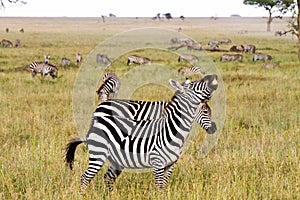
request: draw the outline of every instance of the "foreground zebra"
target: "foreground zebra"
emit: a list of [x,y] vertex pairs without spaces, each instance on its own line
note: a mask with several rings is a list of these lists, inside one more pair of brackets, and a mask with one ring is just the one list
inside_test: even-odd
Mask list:
[[121,173],[124,168],[138,169],[147,168],[152,168],[155,178],[155,182],[159,189],[166,187],[170,176],[172,172],[174,163],[178,160],[181,154],[183,145],[189,134],[195,115],[200,104],[207,101],[211,98],[212,92],[217,89],[218,84],[216,75],[208,75],[202,79],[182,85],[176,81],[170,79],[170,83],[176,90],[175,95],[164,110],[160,118],[152,120],[143,120],[139,121],[117,116],[98,116],[94,114],[91,126],[86,138],[75,138],[67,145],[66,160],[70,165],[73,161],[74,157],[74,152],[79,144],[86,142],[90,154],[89,163],[89,167],[81,177],[81,192],[83,193],[91,180],[101,168],[107,159],[111,164],[104,177],[106,185],[112,191],[114,181]]
[[243,58],[244,57],[240,54],[224,54],[220,57],[220,61],[224,62],[225,61],[239,61],[241,62]]
[[206,73],[199,68],[200,67],[195,66],[192,66],[188,67],[183,67],[179,69],[178,70],[178,74],[186,75],[199,74],[204,74]]
[[144,64],[151,64],[151,60],[149,58],[145,57],[143,57],[135,55],[130,55],[129,57],[128,55],[127,64],[127,65],[131,65],[133,63],[141,65]]
[[253,62],[256,62],[258,60],[264,60],[262,61],[272,60],[272,56],[266,54],[258,53],[256,54],[254,54],[253,58]]
[[103,78],[103,83],[96,92],[98,96],[98,100],[99,102],[103,102],[109,99],[114,98],[117,96],[118,91],[120,87],[120,80],[116,74],[110,72],[110,73],[105,74]]

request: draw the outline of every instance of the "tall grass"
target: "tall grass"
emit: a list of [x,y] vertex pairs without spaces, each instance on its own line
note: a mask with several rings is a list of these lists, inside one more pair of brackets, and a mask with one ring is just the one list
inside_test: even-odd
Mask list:
[[[76,26],[73,19],[38,19],[2,18],[0,37],[12,40],[21,39],[24,46],[20,48],[6,49],[0,48],[0,186],[0,199],[211,199],[300,199],[299,137],[300,131],[299,105],[300,95],[299,64],[297,60],[295,40],[288,38],[279,38],[265,32],[265,22],[261,19],[243,19],[237,20],[221,19],[214,21],[206,19],[188,19],[184,22],[178,20],[159,22],[148,19],[109,19],[106,24],[98,23],[97,19],[79,19]],[[70,171],[64,163],[64,148],[69,139],[86,133],[78,133],[73,119],[72,96],[73,85],[79,68],[73,63],[71,68],[60,68],[61,57],[70,57],[75,63],[75,53],[80,52],[85,57],[100,42],[118,32],[145,25],[165,27],[176,30],[180,25],[184,33],[206,44],[208,40],[226,37],[231,38],[235,44],[256,44],[260,52],[269,53],[280,64],[279,68],[268,70],[261,69],[261,62],[253,63],[251,54],[245,54],[243,62],[232,62],[221,63],[219,59],[220,53],[209,53],[221,72],[225,84],[227,101],[225,126],[217,144],[205,159],[199,156],[200,147],[206,134],[200,129],[187,150],[175,165],[174,171],[170,179],[169,187],[164,191],[157,191],[152,173],[122,173],[116,182],[114,191],[110,195],[106,193],[102,178],[108,166],[103,168],[91,182],[84,197],[80,196],[79,191],[80,176],[88,166],[88,153],[84,145],[77,148],[74,170]],[[33,80],[27,66],[34,60],[43,60],[43,54],[51,54],[51,62],[59,65],[59,79],[53,80],[49,77],[42,79],[38,76]],[[157,86],[142,87],[134,93],[134,97],[152,99],[167,98],[172,92],[159,93],[165,89]],[[179,69],[175,55],[162,52],[148,51],[147,56],[157,59],[164,58],[163,63]],[[126,55],[117,60],[111,70],[121,75],[128,70],[126,63]],[[248,28],[248,34],[242,35],[237,34],[238,30]],[[274,28],[283,27],[283,22],[275,21]],[[26,30],[24,34],[17,32],[20,26]],[[3,31],[8,26],[12,31],[8,34]],[[230,48],[229,44],[223,48]]]

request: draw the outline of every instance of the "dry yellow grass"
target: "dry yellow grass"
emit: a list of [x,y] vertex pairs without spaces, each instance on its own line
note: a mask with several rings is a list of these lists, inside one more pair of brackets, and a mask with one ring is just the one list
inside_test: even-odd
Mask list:
[[[300,132],[299,104],[300,96],[299,64],[297,60],[296,40],[290,37],[275,37],[273,33],[265,33],[265,18],[221,18],[216,21],[204,18],[166,21],[160,22],[145,18],[135,19],[119,18],[107,20],[105,24],[95,18],[1,18],[0,31],[0,39],[4,38],[12,40],[21,39],[24,47],[9,49],[0,48],[0,187],[0,199],[180,199],[300,199],[300,170],[299,166]],[[102,178],[106,167],[98,173],[89,186],[85,197],[80,196],[79,191],[80,176],[88,166],[88,153],[83,145],[77,149],[74,171],[70,171],[64,163],[64,147],[71,137],[86,134],[77,132],[73,116],[72,97],[73,87],[79,69],[74,63],[70,69],[59,68],[59,79],[53,80],[47,76],[43,82],[39,76],[32,80],[28,67],[31,62],[43,60],[43,54],[51,54],[51,61],[59,66],[61,57],[68,57],[75,63],[75,52],[80,52],[85,57],[101,42],[115,34],[134,28],[157,27],[175,30],[181,27],[183,33],[206,45],[208,41],[223,38],[231,38],[234,44],[256,44],[258,51],[271,54],[280,65],[277,69],[263,70],[260,63],[253,63],[251,55],[244,55],[244,62],[224,63],[219,62],[220,53],[214,52],[209,53],[222,75],[226,93],[226,120],[217,145],[213,149],[204,159],[199,157],[200,146],[205,136],[204,131],[199,131],[188,149],[177,162],[168,187],[163,193],[156,189],[152,173],[124,173],[119,177],[111,194],[106,194]],[[113,69],[120,74],[128,70],[124,62],[124,58],[120,57],[114,64]],[[139,98],[148,97],[154,99],[153,92],[142,88],[134,94]],[[275,20],[272,27],[274,31],[285,27],[284,21]],[[178,69],[179,65],[176,61],[163,62]],[[151,52],[151,57],[160,58],[159,52]],[[172,54],[165,54],[166,60],[175,58]],[[8,34],[4,31],[7,26],[12,31]],[[17,32],[24,27],[25,33]],[[246,30],[246,35],[238,32]],[[157,93],[157,98],[161,98],[161,93]],[[230,44],[223,47],[229,48]]]

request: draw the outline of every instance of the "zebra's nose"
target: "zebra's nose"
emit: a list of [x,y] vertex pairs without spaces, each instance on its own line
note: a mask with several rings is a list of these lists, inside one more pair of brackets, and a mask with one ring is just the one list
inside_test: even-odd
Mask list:
[[210,127],[206,130],[208,134],[214,134],[216,132],[217,128],[215,122],[212,122],[211,127]]

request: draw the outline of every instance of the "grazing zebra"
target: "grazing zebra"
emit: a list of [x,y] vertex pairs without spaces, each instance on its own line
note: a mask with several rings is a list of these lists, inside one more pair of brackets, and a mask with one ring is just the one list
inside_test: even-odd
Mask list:
[[96,92],[98,95],[98,101],[101,102],[107,101],[108,99],[115,98],[117,95],[118,91],[120,87],[120,80],[116,74],[112,73],[108,73],[104,75],[103,79],[103,83]]
[[178,62],[180,62],[182,60],[190,61],[190,62],[194,61],[198,62],[199,60],[200,59],[196,56],[191,54],[180,54],[178,58]]
[[82,55],[78,53],[76,53],[76,61],[78,65],[82,60]]
[[127,65],[131,65],[133,63],[141,65],[144,64],[151,64],[151,60],[149,58],[145,57],[143,57],[135,55],[130,55],[129,57],[128,55],[127,64]]
[[9,48],[13,47],[13,43],[9,40],[3,39],[0,44],[1,44],[2,47],[9,47]]
[[219,44],[228,44],[232,43],[232,40],[228,38],[224,38],[226,39],[221,39],[219,42]]
[[183,67],[179,69],[178,70],[178,74],[188,75],[195,74],[204,74],[206,73],[199,68],[200,67],[195,66],[192,66],[188,67]]
[[245,45],[244,48],[244,52],[247,53],[253,53],[254,54],[256,50],[256,46],[254,45]]
[[220,61],[237,61],[237,60],[241,62],[243,58],[244,57],[240,54],[224,54],[220,57]]
[[62,66],[70,65],[71,63],[71,61],[67,58],[62,58],[61,62]]
[[51,64],[43,62],[44,63],[38,62],[32,62],[30,65],[30,69],[32,73],[32,74],[33,79],[35,77],[37,73],[41,73],[42,77],[43,77],[49,74],[53,79],[57,78],[58,76],[58,68],[55,66]]
[[272,56],[271,56],[267,54],[257,53],[258,54],[254,54],[253,58],[253,62],[256,62],[258,60],[262,60],[267,61],[268,60],[272,60]]
[[96,57],[96,62],[100,65],[108,65],[108,66],[112,64],[111,60],[109,59],[107,55],[103,54],[97,54]]
[[106,185],[109,190],[113,190],[113,184],[115,180],[121,173],[124,168],[138,169],[147,168],[152,168],[154,173],[156,185],[160,190],[167,186],[169,178],[172,172],[174,164],[179,158],[181,154],[183,145],[188,136],[199,105],[203,102],[208,101],[211,97],[213,91],[217,89],[218,84],[216,75],[208,75],[202,79],[182,85],[176,81],[170,79],[170,83],[176,90],[175,94],[162,113],[160,118],[151,120],[143,120],[139,121],[117,116],[105,116],[101,117],[94,114],[92,123],[89,132],[85,138],[75,138],[68,143],[66,149],[66,160],[71,168],[74,158],[74,154],[77,146],[83,142],[87,143],[88,150],[90,155],[88,168],[81,177],[81,192],[83,193],[91,180],[101,168],[107,159],[109,160],[110,166],[104,177]]
[[232,52],[243,52],[244,50],[244,46],[242,45],[235,45],[231,47],[230,50]]

